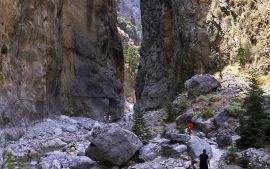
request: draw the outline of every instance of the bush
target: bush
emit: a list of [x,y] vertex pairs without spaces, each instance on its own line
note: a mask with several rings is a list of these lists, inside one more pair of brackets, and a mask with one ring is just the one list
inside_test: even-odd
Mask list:
[[3,157],[3,162],[1,166],[0,165],[1,169],[15,169],[14,162],[14,157],[12,153],[10,152],[4,152]]
[[177,125],[176,128],[179,132],[180,134],[184,134],[185,132],[186,126],[184,125]]
[[134,114],[134,124],[132,128],[132,132],[136,134],[140,139],[143,143],[143,144],[147,144],[150,139],[150,135],[148,129],[146,127],[146,123],[144,119],[144,114],[141,110],[140,107],[138,107]]
[[165,109],[167,113],[167,117],[166,121],[168,122],[172,122],[175,121],[176,116],[177,118],[177,113],[175,109],[172,107],[172,103],[170,102],[166,102],[165,105]]
[[231,103],[227,105],[226,105],[224,109],[227,111],[230,116],[234,117],[238,117],[245,111],[242,107],[242,104],[238,102],[233,102]]
[[198,98],[198,101],[203,102],[203,101],[207,101],[208,99],[206,96],[202,95],[201,94]]
[[202,118],[207,119],[208,119],[214,116],[214,114],[213,109],[209,108],[207,108],[207,109],[203,111],[200,115]]
[[214,102],[220,101],[222,98],[222,96],[213,94],[211,94],[209,100],[209,101]]
[[188,101],[184,100],[180,102],[179,108],[182,110],[184,110],[188,108],[190,104],[189,103]]
[[245,67],[245,66],[249,59],[249,50],[248,48],[244,48],[242,44],[240,44],[239,48],[238,48],[236,57],[235,58],[235,62],[238,62],[239,63],[241,67]]

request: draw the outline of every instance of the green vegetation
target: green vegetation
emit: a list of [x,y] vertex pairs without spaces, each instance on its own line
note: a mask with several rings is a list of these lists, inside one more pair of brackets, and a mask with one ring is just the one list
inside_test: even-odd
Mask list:
[[256,147],[254,148],[264,147],[267,141],[269,141],[269,130],[270,132],[269,123],[269,115],[264,112],[263,105],[264,101],[263,90],[260,88],[258,79],[257,74],[253,72],[251,75],[249,88],[247,90],[247,94],[244,100],[243,108],[247,111],[243,113],[242,114],[240,118],[240,124],[239,135],[242,137],[237,141],[237,145],[239,148],[243,148]]
[[214,102],[220,101],[222,98],[222,96],[214,94],[210,94],[209,97],[209,101]]
[[169,122],[173,122],[177,116],[177,112],[173,107],[171,102],[166,102],[165,105],[165,109],[167,113],[167,117],[166,121]]
[[182,100],[184,101],[181,101],[179,106],[180,110],[186,110],[189,106],[190,105],[188,101],[186,100]]
[[203,119],[208,119],[214,116],[214,114],[213,109],[209,108],[207,108],[207,109],[203,111],[200,115]]
[[225,110],[227,111],[230,116],[234,117],[238,117],[245,111],[242,107],[242,104],[243,103],[234,101],[225,106]]
[[136,53],[137,49],[136,50],[136,46],[126,46],[128,47],[124,47],[124,59],[126,64],[128,65],[129,71],[130,72],[132,77],[132,82],[134,86],[135,83],[135,79],[137,75],[138,67],[139,63],[139,59]]
[[205,95],[201,95],[198,97],[198,101],[203,102],[203,101],[207,101],[208,99]]
[[150,135],[148,130],[146,126],[146,123],[144,118],[144,114],[139,107],[138,108],[134,114],[134,124],[132,128],[132,132],[136,134],[140,139],[143,143],[143,144],[147,144],[150,139]]
[[14,157],[11,152],[4,152],[3,157],[3,163],[0,167],[1,167],[0,169],[15,169],[14,162]]
[[222,16],[223,12],[222,11],[219,7],[217,7],[214,12],[214,14],[218,17]]
[[240,44],[239,48],[238,48],[236,57],[235,58],[235,62],[239,63],[242,68],[244,68],[249,59],[249,49],[242,46],[244,45]]
[[184,134],[185,132],[186,126],[184,125],[177,125],[176,128],[179,132],[180,134]]

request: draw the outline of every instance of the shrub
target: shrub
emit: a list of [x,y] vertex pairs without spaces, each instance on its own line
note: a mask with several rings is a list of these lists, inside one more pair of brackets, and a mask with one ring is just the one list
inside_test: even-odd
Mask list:
[[213,94],[209,96],[209,101],[214,102],[220,101],[222,98],[222,96]]
[[230,116],[235,117],[239,117],[241,114],[242,113],[245,111],[242,107],[241,103],[237,102],[233,102],[231,103],[227,105],[226,105],[224,109],[227,111]]
[[207,119],[208,119],[214,116],[214,114],[213,109],[209,108],[208,108],[205,110],[200,114],[202,118]]
[[187,100],[184,100],[180,102],[179,108],[182,110],[184,110],[188,108],[190,104],[189,103]]
[[235,58],[235,62],[238,62],[239,63],[241,67],[245,67],[246,63],[248,62],[249,56],[249,50],[248,48],[244,48],[242,44],[240,44],[239,48],[238,48],[236,57]]
[[172,107],[172,103],[170,102],[166,102],[165,105],[165,109],[167,113],[167,117],[166,121],[169,122],[173,122],[175,119],[177,115],[177,114],[176,110]]
[[207,101],[208,99],[206,96],[202,95],[201,94],[198,98],[198,101],[202,102],[203,101]]
[[134,124],[132,128],[132,132],[136,134],[140,139],[143,143],[143,144],[147,144],[150,139],[150,135],[148,130],[146,126],[146,123],[144,118],[144,114],[141,110],[140,107],[138,107],[134,114]]
[[184,134],[185,132],[186,126],[184,125],[177,125],[176,128],[179,132],[180,134]]
[[219,17],[222,16],[223,12],[222,11],[219,7],[217,7],[214,12],[215,15]]
[[1,169],[15,169],[14,162],[14,157],[12,153],[10,152],[4,152],[3,155],[3,162],[1,166],[0,165]]

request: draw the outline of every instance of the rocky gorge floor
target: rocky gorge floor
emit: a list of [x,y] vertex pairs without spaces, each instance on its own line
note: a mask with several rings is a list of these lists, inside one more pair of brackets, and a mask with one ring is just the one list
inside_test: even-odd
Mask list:
[[[268,149],[249,149],[242,151],[234,151],[234,143],[239,137],[235,131],[239,125],[237,113],[241,110],[238,103],[241,98],[244,94],[247,81],[239,76],[228,73],[223,76],[221,86],[214,92],[208,94],[200,95],[192,99],[188,98],[186,93],[181,94],[173,101],[172,106],[178,113],[175,122],[165,124],[164,121],[167,117],[167,113],[165,109],[147,112],[145,114],[145,118],[153,139],[149,140],[149,144],[143,146],[142,144],[133,133],[129,132],[133,124],[133,112],[126,113],[122,119],[109,124],[96,121],[89,118],[79,117],[71,117],[63,115],[53,117],[36,122],[24,128],[11,128],[0,131],[1,144],[0,145],[0,156],[2,161],[3,152],[10,152],[14,155],[15,168],[22,169],[33,169],[37,168],[48,169],[111,169],[185,169],[190,165],[192,160],[197,160],[198,155],[205,149],[211,158],[210,169],[239,169],[243,168],[256,169],[265,169],[270,168],[270,155]],[[178,127],[186,124],[188,120],[192,120],[194,124],[194,130],[191,136],[183,134]],[[27,152],[30,150],[32,158],[31,162],[27,160]],[[76,145],[76,151],[72,152],[68,150],[71,145]],[[270,95],[266,86],[266,96]],[[211,113],[204,118],[205,112]],[[183,101],[187,103],[183,107]],[[116,156],[111,156],[111,153]]]

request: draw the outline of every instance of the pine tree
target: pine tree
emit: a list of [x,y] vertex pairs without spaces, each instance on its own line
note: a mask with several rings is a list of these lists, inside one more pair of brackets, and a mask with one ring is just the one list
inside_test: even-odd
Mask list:
[[266,130],[265,129],[265,120],[267,119],[267,115],[264,111],[263,106],[264,101],[263,90],[260,88],[258,78],[255,72],[252,72],[250,80],[250,84],[247,90],[247,95],[244,100],[243,108],[247,109],[246,110],[241,116],[240,121],[240,128],[239,133],[241,137],[237,142],[237,146],[241,148],[246,148],[253,147],[258,148],[264,146]]
[[143,143],[143,144],[147,144],[150,139],[150,135],[148,130],[146,126],[146,123],[144,119],[144,114],[139,107],[138,107],[136,111],[134,113],[134,124],[132,128],[132,132],[136,134],[140,139]]

